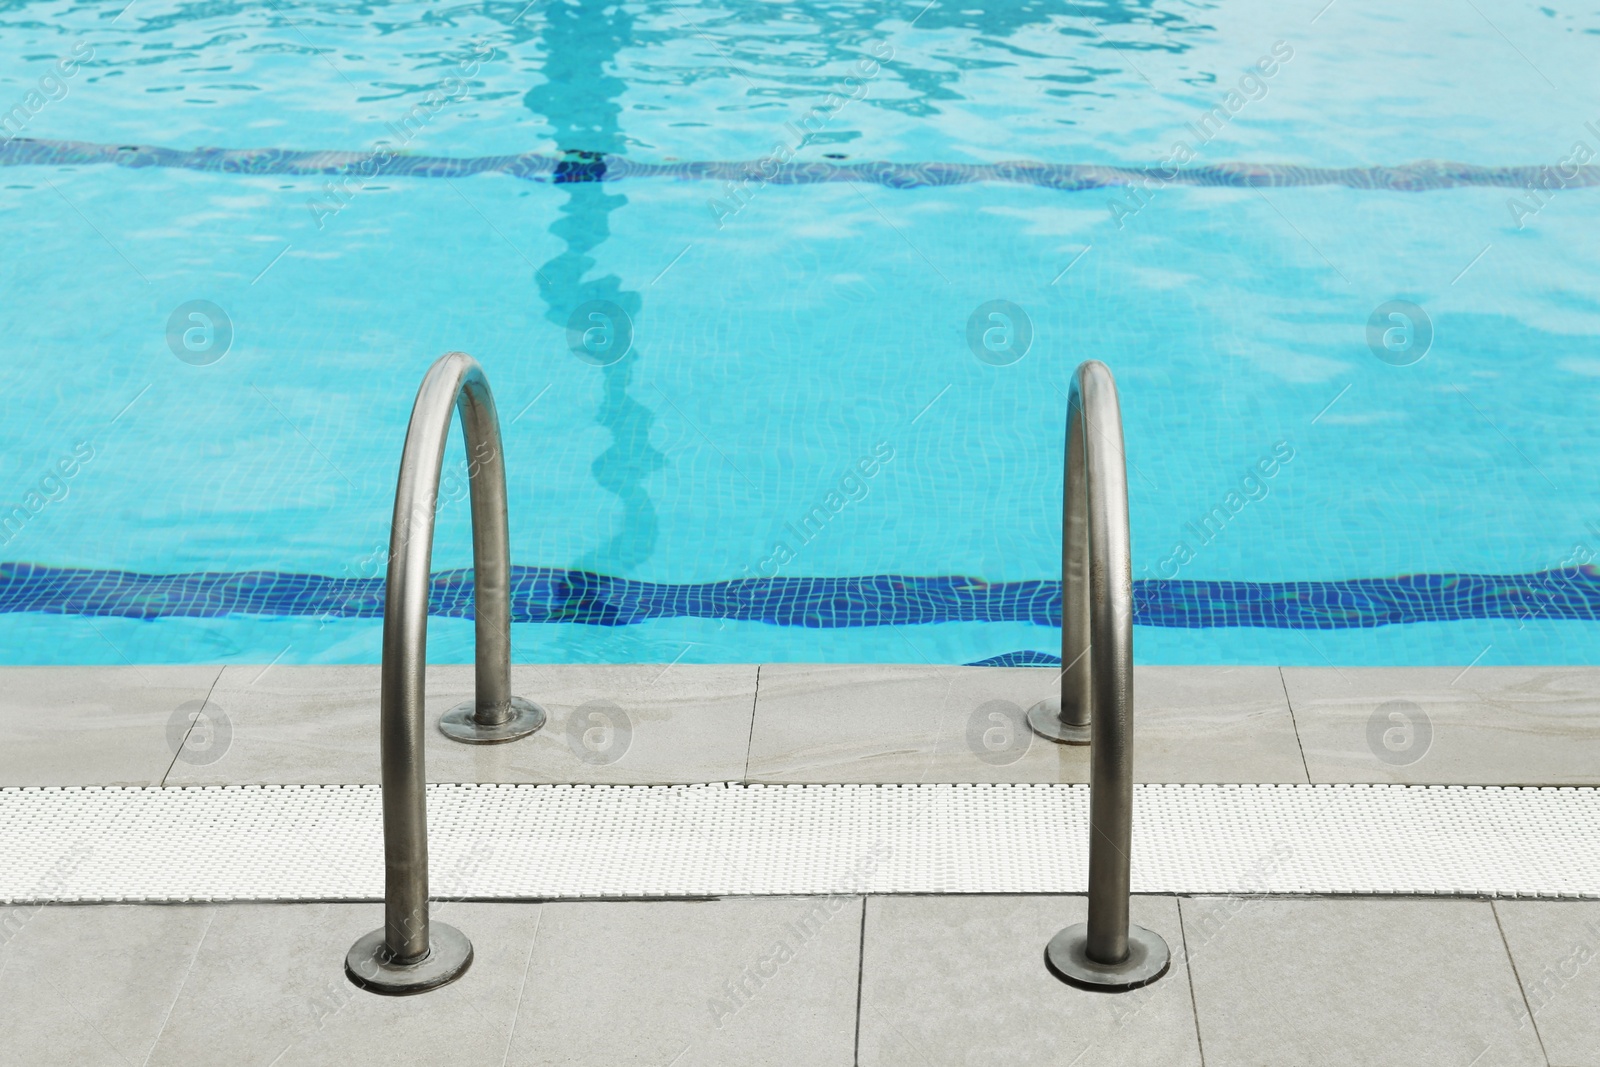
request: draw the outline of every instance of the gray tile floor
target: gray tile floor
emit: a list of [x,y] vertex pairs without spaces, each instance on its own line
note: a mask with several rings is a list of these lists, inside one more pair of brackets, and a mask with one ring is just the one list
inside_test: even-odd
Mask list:
[[1418,784],[1508,784],[1591,785],[1600,783],[1600,671],[1594,668],[1506,667],[1461,669],[1457,668],[1284,668],[1282,672],[1313,782],[1392,782]]
[[1081,991],[1058,982],[1043,967],[1043,945],[1057,929],[1085,915],[1081,896],[941,896],[729,899],[701,902],[440,903],[434,914],[469,934],[476,959],[462,980],[426,995],[394,999],[359,991],[343,978],[342,961],[350,943],[382,920],[378,904],[43,907],[0,912],[0,1064],[62,1065],[567,1065],[913,1067],[978,1064],[1440,1067],[1493,1064],[1586,1067],[1599,1063],[1600,903],[1380,899],[1133,898],[1133,918],[1165,936],[1175,957],[1169,974],[1143,990],[1117,995]]
[[146,666],[138,667],[0,667],[0,785],[161,785],[187,732],[188,720],[207,698],[222,669],[214,666]]
[[[477,959],[461,982],[421,997],[392,1000],[358,991],[342,977],[344,951],[382,918],[375,904],[0,907],[0,1064],[326,1064],[799,1065],[1136,1064],[1600,1067],[1600,903],[1394,898],[1135,897],[1133,918],[1167,937],[1173,970],[1151,988],[1115,997],[1062,986],[1042,966],[1043,943],[1086,911],[1081,896],[900,896],[436,905],[436,915],[472,937]],[[1031,740],[1020,715],[1054,684],[1054,671],[870,666],[516,667],[515,689],[551,710],[548,728],[521,744],[475,749],[429,733],[429,777],[435,781],[616,782],[1086,781],[1086,751]],[[1584,668],[1429,670],[1146,667],[1136,669],[1136,775],[1141,781],[1600,784],[1600,670]],[[0,785],[359,783],[378,780],[376,667],[153,667],[0,669]],[[430,719],[471,695],[470,667],[429,670]]]
[[[749,780],[784,782],[1087,782],[1088,749],[1039,741],[1025,726],[1023,714],[1057,685],[1055,670],[875,665],[813,665],[771,664],[761,667],[760,692],[750,745]],[[1137,669],[1135,691],[1136,779],[1150,782],[1302,782],[1306,779],[1287,699],[1276,668],[1147,667]]]
[[1181,1067],[1201,1064],[1177,899],[1169,897],[1138,897],[1131,902],[1132,920],[1162,935],[1174,953],[1169,974],[1147,988],[1117,995],[1081,991],[1058,981],[1043,965],[1044,946],[1061,927],[1084,921],[1087,901],[1080,897],[1025,896],[869,897],[863,942],[859,1063],[864,1067],[985,1063],[1048,1066],[1103,1064]]
[[1542,1065],[1546,1063],[1535,1025],[1529,1025],[1523,995],[1490,901],[1369,899],[1357,900],[1201,898],[1182,901],[1199,1034],[1209,1064],[1411,1064]]
[[[428,772],[433,781],[659,783],[745,780],[775,782],[1084,782],[1088,777],[1087,749],[1038,741],[1023,725],[1022,714],[1056,683],[1054,670],[871,665],[516,666],[514,690],[547,706],[551,723],[532,738],[506,746],[462,746],[429,730]],[[1379,782],[1465,784],[1600,785],[1600,668],[1425,668],[1138,667],[1135,671],[1135,777],[1144,782]],[[0,785],[135,784],[346,784],[377,782],[378,667],[216,667],[0,668]],[[434,720],[471,694],[471,667],[441,666],[429,670],[428,715]]]
[[[435,728],[442,714],[473,697],[473,669],[469,666],[435,666],[428,671],[429,746],[426,756],[430,780],[450,782],[541,782],[684,783],[737,780],[743,776],[756,688],[757,666],[518,666],[512,670],[513,691],[541,703],[549,716],[545,729],[515,744],[479,746],[448,742]],[[165,781],[170,785],[257,784],[357,784],[378,782],[378,668],[367,666],[295,666],[271,668],[225,667],[206,705],[206,719],[227,724],[230,740],[223,748],[187,746],[179,755]]]
[[1585,902],[1496,901],[1494,908],[1541,1040],[1552,1067],[1600,1067],[1600,906]]

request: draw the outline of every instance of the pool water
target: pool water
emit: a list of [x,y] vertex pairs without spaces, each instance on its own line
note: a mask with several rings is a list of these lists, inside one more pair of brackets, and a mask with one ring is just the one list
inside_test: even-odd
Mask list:
[[[1126,427],[1140,662],[1402,664],[1600,662],[1600,472],[1593,461],[1600,333],[1600,100],[1590,89],[1600,15],[1591,5],[1330,3],[802,3],[212,4],[83,0],[10,5],[0,16],[0,183],[5,387],[0,425],[0,660],[10,663],[375,662],[381,578],[399,450],[417,383],[441,352],[471,352],[494,386],[507,448],[519,660],[1041,662],[1058,647],[1062,435],[1068,378],[1081,359],[1103,359],[1117,377]],[[471,566],[460,436],[448,458],[434,569]],[[443,579],[429,653],[439,661],[471,658],[471,627],[458,582]]]

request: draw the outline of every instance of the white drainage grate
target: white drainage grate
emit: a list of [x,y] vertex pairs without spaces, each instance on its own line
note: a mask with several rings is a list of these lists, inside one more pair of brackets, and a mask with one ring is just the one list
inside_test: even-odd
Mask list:
[[[851,893],[1082,893],[1086,885],[1088,788],[1064,785],[714,786],[430,785],[431,895],[491,899]],[[1144,893],[1345,893],[1600,897],[1600,793],[1593,789],[1368,786],[1154,785],[1135,787],[1133,891]],[[0,789],[0,902],[377,900],[384,893],[380,791],[377,786]]]

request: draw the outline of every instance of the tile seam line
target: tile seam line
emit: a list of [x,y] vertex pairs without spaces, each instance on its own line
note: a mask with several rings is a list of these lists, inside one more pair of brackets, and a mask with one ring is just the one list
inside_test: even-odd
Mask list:
[[1520,976],[1520,972],[1506,936],[1495,898],[1491,897],[1488,902],[1509,965],[1523,1001],[1529,1023],[1532,1027],[1542,1055],[1545,1061],[1546,1067],[1550,1067],[1551,1061],[1529,999],[1526,987]]
[[[1200,1067],[1205,1067],[1205,1056],[1196,995],[1194,987],[1194,977],[1193,962],[1187,944],[1187,928],[1183,905],[1185,897],[1177,894],[1174,899],[1178,917],[1178,924],[1183,956],[1183,964],[1191,1002],[1191,1016],[1194,1023]],[[1187,899],[1198,899],[1194,895]]]
[[[1255,902],[1357,901],[1528,902],[1539,904],[1600,904],[1600,892],[1584,895],[1470,891],[1461,893],[1407,889],[1339,891],[1316,889],[1294,892],[1279,890],[1261,892],[1210,889],[1198,890],[1166,888],[1131,892],[1130,898],[1146,900],[1172,898],[1187,900],[1227,897]],[[225,897],[112,895],[66,899],[28,898],[0,899],[0,907],[97,908],[112,906],[225,908],[257,906],[336,905],[380,905],[385,901],[380,891],[369,895],[229,896]],[[724,891],[585,895],[581,894],[473,895],[429,899],[435,902],[519,905],[676,902],[704,903],[722,900],[824,900],[833,895],[826,890],[799,891],[788,888],[770,891]],[[1013,890],[987,889],[969,890],[883,890],[866,894],[876,899],[963,898],[994,897],[1015,898],[1087,898],[1086,889]]]
[[855,1018],[855,1030],[852,1062],[855,1067],[860,1067],[860,1047],[864,981],[865,930],[868,904],[871,894],[862,894],[858,948],[858,977]]
[[217,913],[214,904],[203,929],[171,1003],[163,1016],[161,1024],[140,1067],[147,1067],[156,1050],[160,1045],[161,1039],[170,1023],[171,1017],[193,973],[195,965],[213,926]]
[[1288,710],[1291,717],[1291,726],[1294,731],[1305,775],[1306,784],[1315,784],[1309,772],[1309,766],[1305,755],[1303,740],[1299,730],[1292,699],[1288,691],[1286,678],[1283,671],[1283,666],[1279,663],[1277,670]]
[[[172,757],[157,786],[159,788],[169,788],[168,779],[199,718],[198,713],[195,718],[191,720],[183,738],[173,752]],[[227,664],[217,665],[217,671],[211,682],[201,703],[201,713],[209,705],[222,675],[226,669]]]
[[761,673],[765,664],[757,663],[754,684],[754,693],[752,698],[750,727],[747,736],[746,754],[744,764],[743,776],[740,780],[742,784],[750,785],[750,766],[753,748],[753,734],[760,708]]
[[512,1020],[505,1046],[501,1067],[507,1067],[526,993],[527,980],[533,958],[537,945],[537,936],[542,924],[544,902],[542,901],[535,905],[539,909],[520,981],[517,1001],[512,1014]]

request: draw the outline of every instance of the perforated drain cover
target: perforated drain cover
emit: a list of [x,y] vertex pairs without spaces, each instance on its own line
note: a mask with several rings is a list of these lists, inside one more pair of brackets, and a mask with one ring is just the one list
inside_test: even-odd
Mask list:
[[[1088,788],[1069,785],[867,785],[777,786],[717,784],[686,786],[449,785],[429,787],[432,896],[509,899],[852,893],[1081,893],[1086,885]],[[1141,893],[1411,894],[1600,897],[1600,795],[1594,789],[1287,785],[1152,785],[1136,787],[1132,888]],[[383,893],[381,791],[375,786],[11,789],[0,790],[0,899],[9,902],[377,900]]]

